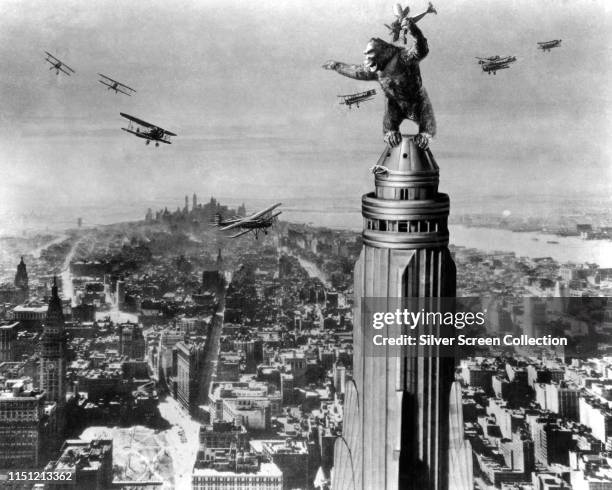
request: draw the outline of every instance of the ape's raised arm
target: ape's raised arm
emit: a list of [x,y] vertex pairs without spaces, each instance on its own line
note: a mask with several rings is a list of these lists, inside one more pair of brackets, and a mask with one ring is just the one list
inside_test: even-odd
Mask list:
[[367,80],[376,80],[377,78],[376,73],[371,71],[366,70],[363,65],[352,65],[340,62],[332,61],[327,61],[322,67],[329,70],[333,70],[340,74],[353,79],[369,81]]
[[411,19],[407,19],[406,26],[407,29],[415,40],[415,44],[409,53],[410,55],[418,60],[420,60],[426,57],[429,51],[428,44],[427,40],[418,26]]

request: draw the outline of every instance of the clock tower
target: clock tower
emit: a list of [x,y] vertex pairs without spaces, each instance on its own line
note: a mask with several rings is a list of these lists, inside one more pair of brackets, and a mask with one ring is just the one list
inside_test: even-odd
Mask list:
[[58,427],[62,428],[61,422],[66,400],[66,344],[64,326],[64,319],[61,301],[58,295],[57,279],[54,277],[51,295],[41,338],[40,383],[40,388],[45,392],[47,401],[57,402],[58,420]]

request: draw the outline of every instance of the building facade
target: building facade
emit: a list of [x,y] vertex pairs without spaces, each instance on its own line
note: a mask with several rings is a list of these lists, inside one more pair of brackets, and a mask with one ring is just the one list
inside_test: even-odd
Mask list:
[[55,419],[55,405],[46,405],[44,393],[33,389],[31,379],[21,379],[19,380],[8,380],[0,385],[0,469],[31,469],[38,468],[44,453],[45,442],[54,429]]

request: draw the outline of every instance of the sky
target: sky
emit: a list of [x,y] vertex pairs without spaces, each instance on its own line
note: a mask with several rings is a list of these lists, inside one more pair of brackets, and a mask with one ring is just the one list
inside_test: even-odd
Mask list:
[[[14,213],[55,206],[117,205],[175,198],[194,192],[231,199],[356,198],[372,187],[370,168],[384,149],[382,138],[383,95],[349,112],[335,95],[377,88],[376,82],[359,82],[320,68],[327,59],[360,64],[364,47],[372,36],[389,40],[384,24],[393,21],[393,3],[379,0],[311,0],[89,1],[1,0],[0,5],[0,63],[4,70],[0,82],[0,194],[4,212]],[[524,197],[546,195],[562,201],[571,196],[609,195],[612,189],[611,140],[612,3],[605,0],[435,0],[438,15],[427,15],[419,24],[429,42],[430,55],[420,63],[423,82],[431,97],[439,129],[431,148],[441,169],[441,189],[460,200],[497,195]],[[126,124],[118,112],[128,113],[176,133],[173,144],[155,148],[119,129]],[[481,72],[474,56],[516,55],[518,62],[494,76]],[[105,74],[138,90],[133,97],[113,94],[98,82],[97,72]],[[55,74],[44,60],[45,49],[77,71],[72,77]],[[563,38],[562,47],[545,54],[535,48],[538,41]],[[424,11],[427,1],[410,3],[412,14]],[[405,121],[403,132],[414,133],[417,126]]]

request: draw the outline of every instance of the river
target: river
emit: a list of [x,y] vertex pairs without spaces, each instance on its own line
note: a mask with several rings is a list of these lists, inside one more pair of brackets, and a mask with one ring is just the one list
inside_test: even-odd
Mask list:
[[[463,225],[449,225],[450,243],[459,246],[478,249],[487,252],[498,251],[513,252],[518,256],[523,256],[534,258],[548,256],[561,263],[571,262],[576,263],[595,263],[602,267],[612,267],[612,240],[583,240],[578,237],[561,237],[554,235],[535,232],[514,232],[507,230],[495,228],[475,227],[467,227]],[[337,229],[348,229],[360,231],[362,226],[362,217],[358,211],[333,212],[322,213],[316,212],[310,213],[304,210],[298,211],[288,211],[283,215],[287,221],[310,224],[316,226],[324,226]]]
[[514,232],[507,230],[456,225],[449,227],[451,244],[488,251],[513,251],[517,256],[536,257],[550,257],[561,263],[571,262],[576,263],[596,263],[601,267],[612,268],[612,240],[583,240],[578,237],[560,237],[553,235],[534,232]]

